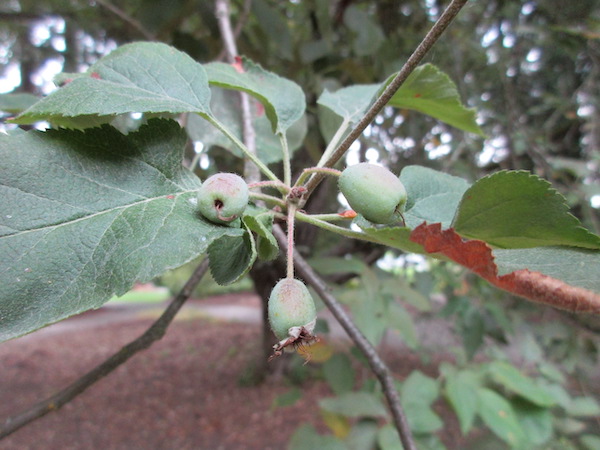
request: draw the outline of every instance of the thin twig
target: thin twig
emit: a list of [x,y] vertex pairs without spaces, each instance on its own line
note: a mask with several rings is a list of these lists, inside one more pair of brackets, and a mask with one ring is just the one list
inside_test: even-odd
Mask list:
[[123,10],[106,0],[96,0],[96,2],[110,11],[121,19],[128,24],[132,26],[136,29],[143,35],[146,40],[152,41],[156,41],[156,36],[152,33],[147,30],[140,22],[133,18]]
[[[241,13],[236,24],[235,29],[233,32],[233,40],[236,42],[250,16],[252,4],[252,0],[245,0],[242,12]],[[218,55],[215,60],[218,61],[222,61],[226,59],[228,55],[227,48],[224,47]]]
[[163,337],[169,325],[185,302],[192,294],[194,290],[208,269],[208,259],[205,259],[198,267],[175,298],[171,302],[161,316],[140,336],[123,347],[116,353],[64,389],[17,415],[7,419],[4,425],[0,430],[0,439],[4,438],[33,421],[53,411],[57,410],[83,392],[88,388],[123,364],[138,352],[149,347],[156,341]]
[[[217,0],[215,6],[215,11],[224,45],[224,49],[226,53],[226,58],[230,63],[234,63],[237,56],[238,52],[235,40],[237,36],[232,29],[230,17],[229,4],[228,0]],[[252,120],[251,102],[248,93],[240,92],[240,96],[242,123],[242,138],[245,145],[252,154],[256,156],[256,135]],[[260,180],[260,172],[255,164],[247,158],[244,163],[244,177],[249,184]]]
[[[403,446],[407,450],[417,450],[406,416],[400,403],[399,395],[395,387],[393,378],[389,369],[371,344],[356,326],[352,320],[330,291],[324,280],[319,277],[305,259],[296,252],[294,258],[296,270],[305,281],[313,287],[336,319],[348,334],[368,361],[371,368],[379,380],[388,403]],[[285,234],[279,226],[273,226],[273,232],[282,248],[287,249],[287,239]]]
[[218,22],[219,28],[223,42],[225,51],[225,55],[228,62],[233,63],[237,54],[237,49],[235,41],[235,37],[231,25],[229,7],[229,0],[216,0],[215,5],[215,12]]
[[242,12],[239,17],[235,27],[234,34],[234,38],[237,40],[250,16],[252,5],[252,0],[245,0],[244,3]]
[[[365,114],[365,115],[336,149],[328,160],[324,165],[326,167],[333,167],[338,160],[344,155],[353,142],[359,138],[365,129],[375,118],[396,92],[402,85],[433,46],[453,20],[468,0],[452,0],[452,1],[415,50],[398,73],[375,102]],[[305,202],[306,200],[320,183],[325,176],[320,173],[315,173],[306,184],[307,192],[303,198]],[[300,208],[304,205],[300,203]]]

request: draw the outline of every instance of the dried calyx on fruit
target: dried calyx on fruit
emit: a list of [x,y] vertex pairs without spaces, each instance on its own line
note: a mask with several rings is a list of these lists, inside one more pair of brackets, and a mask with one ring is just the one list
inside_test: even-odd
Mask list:
[[345,169],[339,178],[338,185],[351,207],[369,221],[380,224],[388,224],[402,220],[402,215],[407,199],[407,195],[404,186],[397,176],[384,167],[368,163],[359,163]]
[[285,348],[295,349],[299,347],[316,341],[317,337],[312,334],[316,323],[316,309],[314,301],[305,284],[301,280],[286,278],[279,281],[272,290],[268,304],[268,314],[271,327],[279,342],[273,346],[274,352],[269,360],[282,354]]
[[249,197],[249,192],[248,187],[244,179],[237,175],[232,173],[218,173],[205,180],[198,192],[198,209],[203,216],[210,221],[219,224],[228,224],[240,216],[244,211],[248,203]]

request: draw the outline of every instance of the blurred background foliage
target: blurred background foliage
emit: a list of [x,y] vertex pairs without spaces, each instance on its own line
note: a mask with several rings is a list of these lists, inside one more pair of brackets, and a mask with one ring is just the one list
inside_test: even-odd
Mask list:
[[[464,103],[477,109],[478,121],[486,136],[470,135],[414,111],[386,108],[347,154],[347,162],[369,161],[383,163],[396,173],[407,164],[420,164],[473,180],[499,169],[525,169],[548,179],[567,199],[574,213],[590,231],[600,232],[600,4],[594,0],[498,0],[478,1],[470,1],[424,62],[431,62],[452,77]],[[551,428],[536,445],[543,446],[558,435],[563,448],[596,448],[600,410],[592,398],[600,395],[598,324],[514,299],[452,265],[415,258],[361,242],[352,242],[326,235],[313,227],[299,226],[297,247],[333,285],[355,316],[364,333],[376,344],[396,336],[426,364],[442,351],[452,355],[453,363],[438,370],[436,379],[411,375],[410,384],[428,386],[451,401],[455,380],[472,376],[510,400],[523,415],[522,400],[512,385],[486,378],[484,361],[510,361],[552,392],[564,391],[562,405],[551,407]],[[446,5],[439,0],[294,0],[232,0],[230,5],[239,51],[267,69],[300,84],[307,97],[306,126],[298,127],[293,165],[296,172],[317,162],[335,125],[316,101],[323,91],[351,85],[382,82],[403,64]],[[60,72],[80,72],[119,45],[137,40],[156,40],[171,44],[201,62],[224,60],[224,52],[212,1],[198,0],[4,0],[0,6],[0,92],[26,96],[1,96],[0,107],[6,119],[21,106],[55,89],[52,78]],[[241,172],[243,165],[220,138],[203,140],[192,131],[187,160],[201,178],[220,170]],[[325,181],[306,207],[310,213],[345,209],[333,184]],[[350,365],[346,354],[323,358],[322,375],[339,395],[356,385],[331,374]],[[282,269],[258,265],[251,275],[259,294],[265,297],[281,274]],[[357,438],[348,424],[336,419],[330,404],[327,422],[337,439]],[[428,440],[437,429],[435,417],[427,412],[421,428],[424,448],[439,448],[440,440]],[[186,267],[162,277],[162,283],[175,291],[191,270]],[[314,430],[300,428],[294,445],[316,438]],[[575,411],[572,398],[591,398],[587,409]],[[446,328],[451,332],[450,344],[431,336]],[[370,413],[353,425],[367,431],[372,420]],[[478,435],[474,448],[495,448],[491,442]],[[500,438],[504,432],[481,414],[483,422]],[[549,423],[539,415],[526,431]],[[386,431],[379,433],[378,445],[385,449]],[[362,392],[374,392],[371,386],[363,383]]]

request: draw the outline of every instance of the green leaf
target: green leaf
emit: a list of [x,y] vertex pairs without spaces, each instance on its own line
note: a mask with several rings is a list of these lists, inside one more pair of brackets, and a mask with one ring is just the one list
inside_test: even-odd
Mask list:
[[509,391],[517,394],[532,403],[541,407],[550,407],[556,404],[554,397],[540,386],[532,379],[524,375],[515,367],[509,363],[502,361],[494,361],[488,365],[488,372],[491,378],[497,383],[501,385]]
[[465,237],[482,240],[492,245],[505,248],[522,248],[560,245],[600,249],[600,237],[591,233],[581,226],[580,221],[570,214],[564,197],[551,187],[550,183],[525,171],[502,171],[480,179],[466,191],[462,199],[453,225],[457,232]]
[[466,435],[472,428],[477,411],[478,401],[477,390],[479,383],[477,376],[473,372],[466,370],[455,373],[448,373],[446,377],[445,394],[451,406],[452,406],[458,417],[462,434]]
[[373,20],[373,16],[363,9],[355,5],[349,5],[344,12],[344,23],[355,35],[352,43],[352,47],[356,56],[372,56],[385,41],[385,36],[378,22]]
[[2,202],[0,220],[0,341],[16,337],[75,314],[100,306],[115,294],[122,295],[137,281],[148,281],[167,270],[181,265],[204,253],[212,241],[226,234],[239,234],[239,230],[207,223],[196,212],[196,194],[201,182],[181,165],[186,137],[176,122],[154,119],[126,137],[110,126],[85,131],[51,130],[43,133],[34,131],[12,136],[0,136],[0,197]]
[[387,413],[386,408],[378,397],[372,394],[365,392],[349,392],[339,396],[330,398],[326,398],[319,401],[320,408],[329,412],[339,414],[343,416],[352,418],[369,417],[386,417]]
[[[272,233],[273,215],[270,213],[258,208],[254,208],[248,207],[242,219],[247,228],[257,234],[257,244],[256,244],[258,256],[261,260],[270,261],[276,258],[279,253],[279,247],[276,239]],[[254,211],[255,215],[248,215],[248,211]]]
[[426,312],[432,310],[431,302],[428,296],[416,289],[413,289],[408,281],[397,276],[393,276],[382,281],[380,289],[382,293],[387,294],[400,299],[403,304],[408,304],[415,308],[420,312]]
[[314,62],[319,59],[327,56],[331,52],[332,48],[331,41],[324,39],[316,39],[318,40],[307,41],[300,44],[299,48],[300,60],[305,64],[309,64]]
[[[572,418],[567,417],[565,418],[561,418],[555,421],[555,428],[560,431],[561,434],[571,435],[575,435],[580,434],[586,429],[586,424],[584,421],[572,419]],[[573,447],[574,450],[577,448]]]
[[357,85],[342,88],[332,93],[326,90],[322,93],[317,102],[320,105],[329,109],[346,121],[351,123],[355,123],[359,121],[372,103],[376,95],[380,88],[381,84],[371,84],[369,85]]
[[379,427],[376,421],[372,419],[364,419],[353,425],[345,440],[350,450],[373,450],[376,446]]
[[349,359],[345,354],[339,353],[335,353],[332,357],[323,364],[323,376],[334,393],[338,395],[351,391],[354,386],[355,380],[354,370]]
[[20,113],[38,101],[39,99],[38,97],[32,94],[26,93],[10,93],[6,94],[0,94],[0,111],[7,112],[7,113],[16,114]]
[[368,270],[368,268],[364,261],[357,258],[350,257],[350,258],[318,256],[320,257],[308,259],[313,269],[322,275],[329,275],[343,273],[348,273],[361,274],[364,270]]
[[404,342],[412,351],[418,347],[419,343],[413,319],[406,309],[399,303],[392,299],[389,304],[388,309],[388,322],[393,329],[397,331],[402,338]]
[[580,440],[585,450],[597,450],[600,446],[600,436],[588,434],[587,434],[580,436]]
[[465,313],[462,318],[462,326],[461,332],[463,344],[468,359],[471,360],[481,345],[482,345],[485,332],[485,325],[484,318],[480,311],[477,308],[471,307]]
[[[326,142],[330,142],[343,124],[343,119],[337,114],[327,107],[320,105],[319,104],[317,112],[319,130],[323,138]],[[350,124],[346,124],[341,136],[339,136],[340,141],[346,137],[351,130]]]
[[455,214],[460,201],[469,185],[464,179],[457,177],[425,167],[413,165],[403,168],[399,178],[406,188],[407,194],[407,201],[404,216],[408,228],[414,228],[424,222],[433,223],[441,223],[443,228],[449,227]]
[[[242,141],[242,113],[240,107],[240,101],[238,92],[212,86],[211,91],[211,113],[234,135]],[[265,164],[271,164],[281,161],[283,156],[280,140],[272,131],[269,121],[265,114],[257,109],[258,103],[253,103],[251,110],[253,114],[253,123],[256,134],[256,149],[258,158]],[[201,116],[195,115],[189,115],[186,127],[191,140],[202,142],[206,149],[217,147],[225,148],[238,157],[244,157],[243,153],[219,130]],[[291,154],[301,146],[307,133],[307,125],[306,116],[303,116],[286,131],[289,150]]]
[[303,116],[306,106],[304,94],[301,88],[293,82],[265,70],[257,64],[247,59],[243,59],[243,73],[238,72],[233,65],[216,62],[204,66],[206,70],[210,84],[230,89],[244,91],[258,99],[264,107],[267,117],[271,123],[273,132],[281,135]]
[[549,409],[531,404],[531,403],[517,400],[512,402],[512,405],[518,418],[519,422],[525,433],[528,440],[537,445],[541,445],[545,443],[552,437],[553,431],[553,418]]
[[440,417],[430,408],[417,405],[417,404],[412,403],[407,405],[405,409],[408,417],[408,422],[411,429],[414,432],[418,434],[423,434],[432,433],[442,428],[443,427],[443,423]]
[[[483,136],[485,135],[476,122],[476,113],[474,109],[469,109],[462,105],[456,86],[449,76],[432,64],[426,64],[416,68],[409,76],[405,82],[394,95],[388,104],[395,107],[415,110],[431,116],[459,129]],[[395,74],[388,78],[386,85],[390,83]]]
[[523,269],[540,272],[545,275],[561,280],[570,285],[590,290],[596,292],[600,292],[600,255],[600,251],[589,250],[570,247],[540,247],[528,249],[493,249],[494,260],[498,268],[498,274],[502,275]]
[[360,216],[353,220],[369,238],[383,245],[402,250],[406,252],[415,253],[425,253],[425,252],[422,246],[409,240],[411,229],[407,227],[389,226],[378,226],[368,221]]
[[258,23],[264,34],[259,37],[260,41],[254,45],[259,45],[265,55],[274,53],[279,57],[289,61],[294,59],[293,41],[288,18],[277,3],[268,2],[264,0],[253,0],[251,4],[251,10],[254,18]]
[[572,402],[571,396],[569,394],[561,384],[555,383],[551,383],[541,378],[540,384],[544,389],[547,393],[551,394],[556,403],[561,407],[566,410]]
[[[544,359],[543,353],[544,351],[541,347],[536,340],[536,345],[538,346],[540,355],[537,361],[538,370],[543,377],[540,381],[542,382],[544,387],[545,387],[548,381],[551,381],[559,383],[565,383],[566,378],[562,370],[558,365]],[[533,334],[529,334],[531,341],[536,339]]]
[[256,259],[257,253],[254,238],[247,228],[244,230],[237,228],[239,234],[233,235],[234,234],[225,235],[213,241],[208,248],[209,265],[211,274],[216,282],[221,285],[226,285],[231,284],[239,280],[249,271]]
[[294,388],[284,393],[279,395],[273,400],[271,408],[273,409],[281,407],[291,406],[295,404],[299,400],[302,398],[303,392],[298,388]]
[[[474,109],[468,109],[461,104],[459,95],[455,85],[446,74],[433,65],[427,64],[417,67],[387,104],[398,108],[415,110],[429,115],[457,128],[483,136],[485,135],[476,122],[476,113]],[[332,93],[324,91],[318,100],[318,104],[328,108],[343,119],[353,123],[358,122],[373,102],[395,75],[393,73],[384,84],[374,84],[356,85],[342,88]]]
[[437,381],[423,374],[423,373],[415,369],[411,374],[402,384],[402,388],[400,393],[403,403],[415,403],[425,405],[429,405],[435,401],[439,395],[439,385]]
[[400,440],[397,429],[391,424],[388,424],[379,429],[377,439],[378,447],[382,450],[404,450]]
[[[280,139],[274,134],[268,119],[263,113],[254,122],[256,137],[256,148],[259,159],[266,164],[270,164],[280,162],[283,158],[282,148]],[[294,152],[300,148],[304,142],[308,129],[308,124],[306,115],[302,115],[298,120],[291,125],[285,131],[290,157],[294,155]]]
[[579,417],[600,417],[600,405],[597,400],[591,397],[576,397],[578,398],[573,398],[566,409],[568,414],[572,416]]
[[400,391],[401,402],[406,412],[408,421],[411,428],[415,433],[430,433],[443,427],[443,423],[439,417],[429,406],[439,397],[439,385],[437,381],[416,370],[403,382]]
[[376,346],[380,343],[388,326],[388,300],[378,293],[374,295],[363,295],[359,294],[359,298],[350,304],[351,311],[356,325],[372,345]]
[[519,419],[515,413],[510,403],[496,392],[486,388],[478,388],[478,395],[479,402],[478,407],[478,412],[486,426],[490,428],[497,436],[514,447],[521,445],[526,441],[526,436],[523,429],[519,423]]
[[[242,134],[241,129],[241,113],[239,95],[232,95],[237,94],[217,87],[210,87],[210,108],[212,115],[218,119],[226,128],[239,138]],[[241,157],[242,153],[221,131],[201,116],[193,114],[189,115],[185,127],[191,140],[201,142],[207,150],[214,146],[226,148],[237,156]]]
[[317,449],[322,450],[348,450],[348,447],[339,439],[334,436],[327,436],[319,435],[314,426],[308,424],[304,424],[297,429],[292,436],[288,445],[288,450],[313,450]]
[[424,434],[416,437],[415,442],[418,449],[423,450],[447,450],[446,446],[443,443],[437,435],[433,434]]
[[22,124],[45,120],[60,126],[77,128],[91,126],[110,121],[115,115],[134,112],[151,113],[173,113],[194,112],[206,116],[210,115],[210,92],[206,75],[202,66],[187,55],[166,44],[140,42],[123,45],[91,66],[85,76],[76,78],[64,86],[32,106],[13,121]]

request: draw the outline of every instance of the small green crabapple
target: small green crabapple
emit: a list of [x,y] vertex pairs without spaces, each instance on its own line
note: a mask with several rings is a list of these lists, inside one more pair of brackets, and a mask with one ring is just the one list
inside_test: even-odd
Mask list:
[[275,335],[280,341],[273,347],[274,353],[269,360],[280,355],[286,347],[296,348],[303,345],[318,340],[313,334],[316,323],[316,309],[314,301],[305,284],[301,280],[286,278],[279,281],[272,290],[268,304],[268,314],[271,327]]
[[244,211],[248,203],[249,197],[249,192],[248,187],[244,179],[237,175],[232,173],[218,173],[206,179],[200,188],[197,195],[198,201],[198,208],[201,214],[208,220],[214,223],[221,224],[228,224],[240,216]]
[[339,177],[338,186],[352,208],[371,222],[381,224],[387,224],[402,220],[402,213],[407,200],[407,194],[404,186],[397,176],[384,167],[368,163],[360,163],[346,168]]

